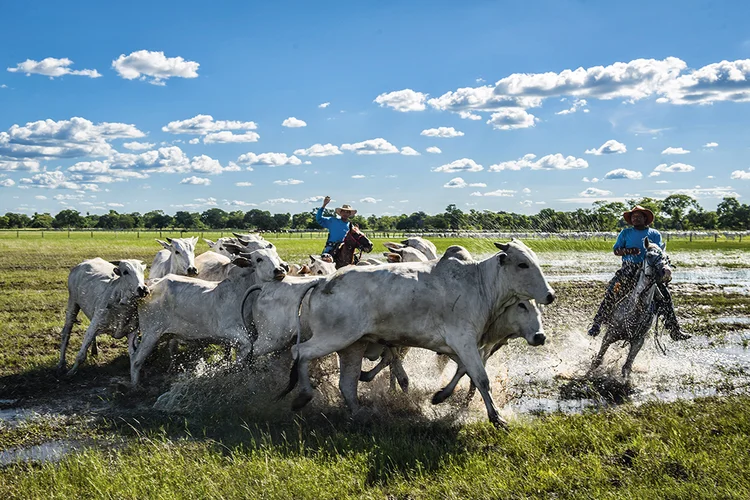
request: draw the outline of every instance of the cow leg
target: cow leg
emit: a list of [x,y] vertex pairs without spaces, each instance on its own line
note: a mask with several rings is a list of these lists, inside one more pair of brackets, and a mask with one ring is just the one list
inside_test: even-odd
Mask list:
[[90,352],[91,350],[90,355],[93,357],[98,357],[98,349],[97,345],[96,338],[94,338],[91,343]]
[[465,368],[469,376],[479,391],[484,401],[490,422],[497,428],[507,429],[509,424],[500,416],[491,394],[489,378],[486,372],[481,354],[480,354],[476,344],[463,342],[452,345],[449,341],[449,346],[453,349],[462,364]]
[[397,348],[390,348],[393,358],[390,367],[391,376],[390,385],[390,390],[395,390],[396,381],[404,393],[408,392],[409,384],[409,379],[403,367],[402,361],[409,349],[409,347],[401,347]]
[[622,375],[624,379],[628,379],[632,370],[632,365],[636,356],[642,347],[644,343],[645,339],[645,334],[643,335],[639,335],[638,338],[631,340],[629,352],[625,362],[622,368]]
[[97,312],[91,320],[90,324],[85,333],[84,336],[82,345],[77,355],[73,367],[67,372],[67,376],[71,376],[76,373],[81,365],[85,362],[88,349],[98,333],[99,325],[101,321],[99,312]]
[[458,383],[463,376],[467,373],[465,369],[461,363],[457,368],[456,372],[450,382],[442,389],[434,394],[432,401],[433,404],[439,404],[446,400],[454,391]]
[[345,349],[338,352],[340,371],[339,387],[346,404],[351,412],[355,414],[360,408],[357,395],[357,390],[358,382],[361,372],[362,359],[368,344],[366,341],[358,341]]
[[66,316],[65,323],[61,332],[60,359],[56,368],[58,372],[64,371],[66,364],[65,357],[72,329],[80,309],[77,303],[71,298],[69,298],[66,310]]
[[[314,336],[309,340],[298,345],[292,346],[292,355],[295,360],[296,376],[293,372],[290,377],[290,384],[282,395],[288,394],[299,380],[300,391],[297,397],[292,404],[292,408],[295,412],[305,406],[313,397],[313,390],[310,379],[309,372],[309,364],[311,360],[318,359],[334,352],[341,351],[352,345],[351,336],[348,341],[343,334],[341,337],[327,338],[320,340],[323,336],[317,338]],[[360,371],[361,369],[361,358],[360,360]]]
[[131,355],[130,359],[131,371],[131,383],[133,387],[139,386],[140,378],[140,371],[145,361],[157,345],[161,337],[162,333],[157,331],[143,331],[140,343]]
[[[361,371],[359,378],[360,381],[366,382],[370,382],[387,366],[393,361],[393,354],[391,350],[387,348],[384,348],[381,353],[380,360],[376,366],[368,371]],[[368,346],[366,354],[372,348]]]
[[603,340],[599,351],[592,361],[592,364],[587,373],[588,377],[594,370],[600,366],[609,347],[614,341],[614,336],[607,332]]

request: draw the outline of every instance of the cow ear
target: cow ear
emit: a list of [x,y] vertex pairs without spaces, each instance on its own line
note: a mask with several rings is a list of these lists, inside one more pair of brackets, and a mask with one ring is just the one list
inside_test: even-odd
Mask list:
[[498,254],[498,258],[500,265],[503,265],[508,257],[507,253],[501,252]]
[[272,249],[274,248],[273,244],[269,242],[267,246],[265,247],[268,249]]
[[171,238],[167,237],[166,239],[169,244],[171,244],[173,240]]
[[238,236],[237,238],[240,244],[247,246],[250,242],[250,240],[246,239],[243,238]]
[[252,263],[251,261],[244,257],[237,257],[231,262],[235,265],[239,267],[245,268],[252,267]]
[[116,267],[118,267],[119,266],[121,261],[117,260],[119,261],[110,261],[110,263]]
[[499,249],[504,252],[508,250],[510,248],[510,244],[505,244],[497,242],[494,242],[494,245]]
[[303,265],[299,271],[299,274],[309,274],[311,273],[311,269],[306,265]]
[[212,247],[216,244],[212,240],[204,238],[203,240],[211,247],[214,248]]
[[238,239],[242,239],[242,235],[238,234],[239,233],[232,232],[233,235]]
[[170,249],[171,247],[172,246],[168,243],[158,239],[155,240],[160,244],[166,249]]
[[121,272],[118,266],[113,269],[113,273],[117,276],[121,276]]
[[644,240],[644,244],[646,248],[648,248],[650,244],[650,242],[647,236],[646,238],[645,236]]
[[224,243],[224,248],[232,254],[236,255],[240,253],[243,249],[241,246],[230,243]]
[[315,263],[316,259],[314,255],[309,255],[311,263]]

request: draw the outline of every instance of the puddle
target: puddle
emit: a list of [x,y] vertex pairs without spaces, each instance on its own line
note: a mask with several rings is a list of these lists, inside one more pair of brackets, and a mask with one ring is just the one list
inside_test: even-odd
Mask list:
[[22,408],[10,408],[6,409],[0,409],[0,429],[4,427],[15,427],[25,421],[32,418],[36,415],[36,412]]
[[727,316],[723,317],[719,317],[714,320],[715,323],[724,324],[733,324],[746,325],[750,325],[750,317],[742,316],[744,317],[736,316]]
[[0,466],[5,466],[16,463],[23,462],[57,462],[73,451],[77,450],[81,447],[80,443],[73,441],[61,441],[52,441],[29,447],[19,447],[6,450],[0,452]]

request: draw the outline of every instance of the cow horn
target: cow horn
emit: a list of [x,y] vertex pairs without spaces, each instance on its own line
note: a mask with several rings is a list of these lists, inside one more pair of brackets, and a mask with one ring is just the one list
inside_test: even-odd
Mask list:
[[243,238],[243,235],[233,232],[232,233],[236,238],[241,239]]
[[237,257],[231,262],[236,266],[244,268],[251,267],[252,264],[251,261],[244,257],[239,256],[241,257]]
[[506,251],[510,248],[510,244],[505,244],[497,242],[494,243],[497,248],[505,252]]
[[250,241],[249,239],[245,239],[239,236],[237,236],[237,240],[241,243],[246,246],[249,245]]
[[117,260],[118,261],[110,261],[110,263],[114,265],[116,267],[118,267],[120,265],[121,261]]
[[170,244],[172,244],[172,240],[173,241],[171,238],[167,237],[166,237],[167,242]]
[[225,243],[224,246],[230,253],[235,254],[235,255],[240,253],[243,249],[243,247],[236,245],[232,243]]

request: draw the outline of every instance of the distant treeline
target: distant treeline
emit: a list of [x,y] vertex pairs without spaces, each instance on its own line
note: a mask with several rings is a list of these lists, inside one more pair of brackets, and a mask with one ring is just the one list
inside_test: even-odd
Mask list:
[[[466,213],[452,204],[447,206],[444,212],[432,215],[421,211],[406,215],[356,216],[350,219],[363,229],[372,231],[509,230],[525,230],[545,232],[576,231],[615,231],[623,226],[622,213],[637,204],[649,208],[656,216],[653,226],[658,229],[687,230],[750,230],[750,206],[728,197],[719,203],[715,211],[705,211],[693,197],[676,193],[662,200],[647,198],[622,202],[595,202],[592,208],[581,208],[571,211],[557,211],[548,207],[533,216],[508,212],[479,211],[472,209]],[[257,209],[230,212],[217,208],[211,208],[200,213],[181,210],[170,216],[161,210],[146,212],[119,213],[113,210],[103,215],[90,214],[82,215],[78,210],[66,209],[54,215],[47,213],[35,213],[31,216],[10,212],[0,216],[0,229],[43,228],[95,228],[111,230],[146,229],[172,229],[201,230],[230,228],[274,232],[289,230],[303,231],[321,229],[315,220],[315,210],[295,214],[285,213],[275,214]],[[326,209],[326,216],[334,213]]]

